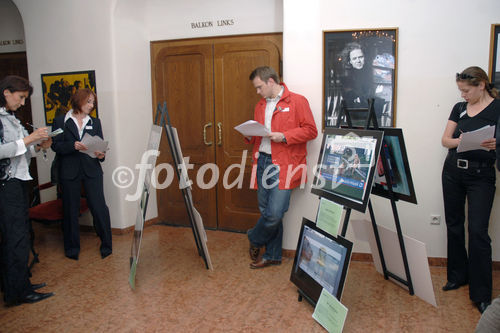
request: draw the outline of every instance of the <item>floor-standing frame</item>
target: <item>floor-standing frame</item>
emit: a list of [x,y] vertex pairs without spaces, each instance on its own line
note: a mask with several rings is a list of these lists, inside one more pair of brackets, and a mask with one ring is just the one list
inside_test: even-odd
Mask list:
[[151,182],[152,170],[156,164],[156,160],[162,134],[162,127],[157,125],[158,119],[160,113],[158,108],[154,124],[151,127],[147,148],[148,153],[146,161],[143,161],[150,167],[145,169],[144,179],[139,179],[137,192],[140,192],[140,198],[137,210],[136,221],[134,229],[134,237],[132,242],[130,263],[129,285],[135,290],[135,280],[136,272],[140,251],[144,226],[151,187]]
[[176,129],[171,126],[170,118],[168,113],[166,101],[164,102],[162,107],[160,103],[158,105],[158,109],[160,109],[161,117],[160,123],[164,128],[175,166],[174,169],[177,175],[181,189],[182,194],[193,233],[199,255],[203,258],[207,269],[213,270],[211,260],[206,243],[207,239],[201,216],[194,206],[193,203],[191,188],[187,173],[187,169],[181,151]]
[[[381,262],[383,273],[386,280],[390,277],[408,287],[410,295],[414,295],[414,291],[405,247],[396,204],[397,199],[394,194],[391,182],[387,177],[389,176],[385,172],[386,181],[397,233],[404,265],[406,280],[389,271],[386,266],[382,248],[371,200],[368,201],[368,207],[374,233]],[[356,109],[346,108],[344,100],[337,121],[336,127],[339,128],[341,124],[343,116],[345,116],[348,128],[353,128],[350,112],[367,112],[368,114],[367,120],[365,125],[365,129],[373,129],[378,130],[379,128],[374,109],[374,100],[369,98],[368,108],[358,108]],[[342,228],[341,236],[345,237],[351,212],[351,208],[345,208],[346,211]],[[383,164],[384,170],[389,170],[388,165],[387,158],[383,149],[381,149],[380,158]]]
[[[213,270],[213,267],[206,243],[207,239],[201,216],[194,206],[191,191],[187,174],[187,170],[182,155],[176,129],[171,126],[166,104],[165,101],[162,107],[159,102],[153,126],[152,127],[148,146],[148,150],[154,149],[158,151],[161,138],[161,130],[164,129],[171,150],[176,172],[183,196],[194,237],[198,253],[204,260],[207,269]],[[156,158],[159,154],[150,154],[147,163],[151,167],[146,170],[144,182],[140,186],[143,188],[138,189],[141,193],[141,197],[139,203],[131,251],[130,264],[129,284],[135,290],[135,279],[141,244],[144,225],[151,187],[151,182],[152,170],[156,164]]]

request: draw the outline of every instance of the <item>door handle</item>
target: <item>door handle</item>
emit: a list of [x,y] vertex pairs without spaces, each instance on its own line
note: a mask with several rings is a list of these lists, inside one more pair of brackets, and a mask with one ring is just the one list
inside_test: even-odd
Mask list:
[[212,141],[208,142],[207,141],[206,135],[207,137],[206,131],[208,127],[212,126],[212,124],[210,121],[209,123],[205,124],[203,128],[203,134],[204,144],[207,146],[209,146],[213,144],[213,142]]
[[222,144],[222,124],[223,123],[219,122],[217,124],[218,129],[219,141],[217,143],[218,146],[221,146]]

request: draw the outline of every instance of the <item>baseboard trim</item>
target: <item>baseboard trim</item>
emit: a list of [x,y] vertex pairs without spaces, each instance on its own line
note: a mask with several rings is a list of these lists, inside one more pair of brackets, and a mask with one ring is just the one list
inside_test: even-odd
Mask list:
[[[136,226],[132,226],[125,228],[121,229],[117,228],[112,228],[111,230],[113,235],[122,235],[130,233],[134,231],[135,227]],[[161,221],[157,218],[154,218],[149,220],[145,221],[144,226],[145,227],[152,225]],[[94,226],[80,225],[80,230],[83,231],[89,232],[90,231],[94,231]]]
[[[355,253],[355,252],[351,254],[351,261],[368,262],[373,262],[373,256],[369,253]],[[447,267],[447,258],[433,257],[428,257],[429,266],[438,267]],[[112,228],[112,235],[121,235],[130,233],[134,230],[135,226],[131,226],[126,228],[120,229],[116,228]],[[282,249],[282,256],[285,258],[294,258],[295,256],[296,250]],[[155,218],[145,221],[144,225],[145,227],[161,222],[158,218]],[[492,266],[492,270],[500,270],[500,261],[493,261]],[[82,231],[94,231],[93,226],[80,226]]]

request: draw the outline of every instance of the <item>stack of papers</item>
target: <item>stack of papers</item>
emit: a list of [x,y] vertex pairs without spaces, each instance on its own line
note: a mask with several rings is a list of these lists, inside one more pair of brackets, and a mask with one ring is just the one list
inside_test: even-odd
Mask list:
[[105,141],[97,135],[95,136],[90,135],[86,132],[81,141],[82,145],[83,143],[87,148],[87,150],[81,151],[79,151],[88,155],[93,158],[96,158],[95,152],[105,152],[108,148],[108,141]]
[[249,120],[233,128],[238,131],[245,136],[249,137],[254,136],[268,136],[270,132],[266,127],[258,122],[253,120]]
[[458,153],[476,149],[489,150],[481,146],[480,147],[481,142],[494,137],[495,126],[488,125],[484,127],[477,130],[468,132],[462,133],[462,137],[460,142],[457,148]]

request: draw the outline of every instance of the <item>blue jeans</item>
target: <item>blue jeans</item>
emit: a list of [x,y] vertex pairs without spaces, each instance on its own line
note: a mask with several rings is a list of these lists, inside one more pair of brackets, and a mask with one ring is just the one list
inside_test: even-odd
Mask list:
[[278,166],[272,164],[272,160],[271,155],[260,153],[257,164],[257,176],[258,188],[257,192],[259,208],[261,215],[254,228],[248,230],[248,240],[255,246],[260,247],[265,246],[266,250],[262,259],[280,261],[282,258],[282,242],[283,228],[282,219],[289,206],[291,190],[280,190],[278,185],[279,183],[279,171]]

